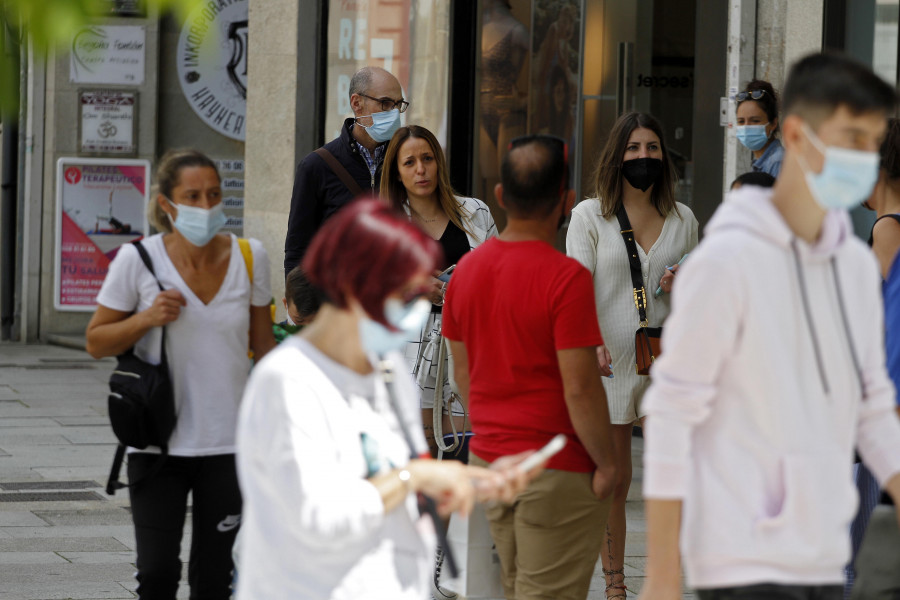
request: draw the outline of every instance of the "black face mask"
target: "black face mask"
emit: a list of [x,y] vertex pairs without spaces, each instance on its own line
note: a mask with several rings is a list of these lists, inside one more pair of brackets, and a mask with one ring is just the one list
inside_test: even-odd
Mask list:
[[663,169],[663,164],[661,159],[649,158],[630,159],[622,164],[622,174],[631,186],[640,190],[643,192],[650,188],[661,176]]

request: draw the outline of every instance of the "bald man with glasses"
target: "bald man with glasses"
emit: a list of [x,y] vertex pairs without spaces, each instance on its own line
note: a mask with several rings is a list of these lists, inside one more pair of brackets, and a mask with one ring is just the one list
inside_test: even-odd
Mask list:
[[326,219],[360,195],[377,192],[380,182],[382,163],[387,144],[400,125],[400,114],[406,111],[409,105],[402,95],[402,88],[396,77],[384,69],[376,67],[363,67],[352,77],[349,90],[350,105],[354,116],[345,120],[339,136],[307,156],[298,164],[295,175],[285,246],[284,270],[286,274],[300,262],[312,238]]

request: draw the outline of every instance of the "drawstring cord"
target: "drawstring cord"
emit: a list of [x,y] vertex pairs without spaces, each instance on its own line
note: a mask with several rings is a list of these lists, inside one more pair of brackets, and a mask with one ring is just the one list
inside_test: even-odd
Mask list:
[[818,340],[813,324],[805,281],[796,243],[796,239],[792,239],[791,243],[797,274],[799,281],[804,313],[809,332],[812,342],[817,365],[821,380],[826,394],[830,394],[830,390],[825,373]]

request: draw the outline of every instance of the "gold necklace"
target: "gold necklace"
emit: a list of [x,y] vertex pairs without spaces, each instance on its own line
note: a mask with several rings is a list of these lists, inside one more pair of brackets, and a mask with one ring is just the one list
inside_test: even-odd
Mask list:
[[433,223],[438,221],[440,217],[436,217],[432,219],[426,219],[421,216],[416,210],[412,208],[411,204],[409,204],[410,209],[414,216],[424,223]]

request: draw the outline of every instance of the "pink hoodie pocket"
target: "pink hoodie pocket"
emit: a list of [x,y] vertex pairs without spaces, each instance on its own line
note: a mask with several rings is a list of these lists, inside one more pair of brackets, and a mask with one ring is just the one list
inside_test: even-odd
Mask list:
[[846,468],[847,457],[837,452],[826,452],[816,455],[788,455],[782,461],[782,470],[784,497],[779,511],[772,515],[759,518],[754,526],[759,559],[782,566],[789,565],[816,567],[843,566],[850,557],[849,525],[855,513],[858,502]]

